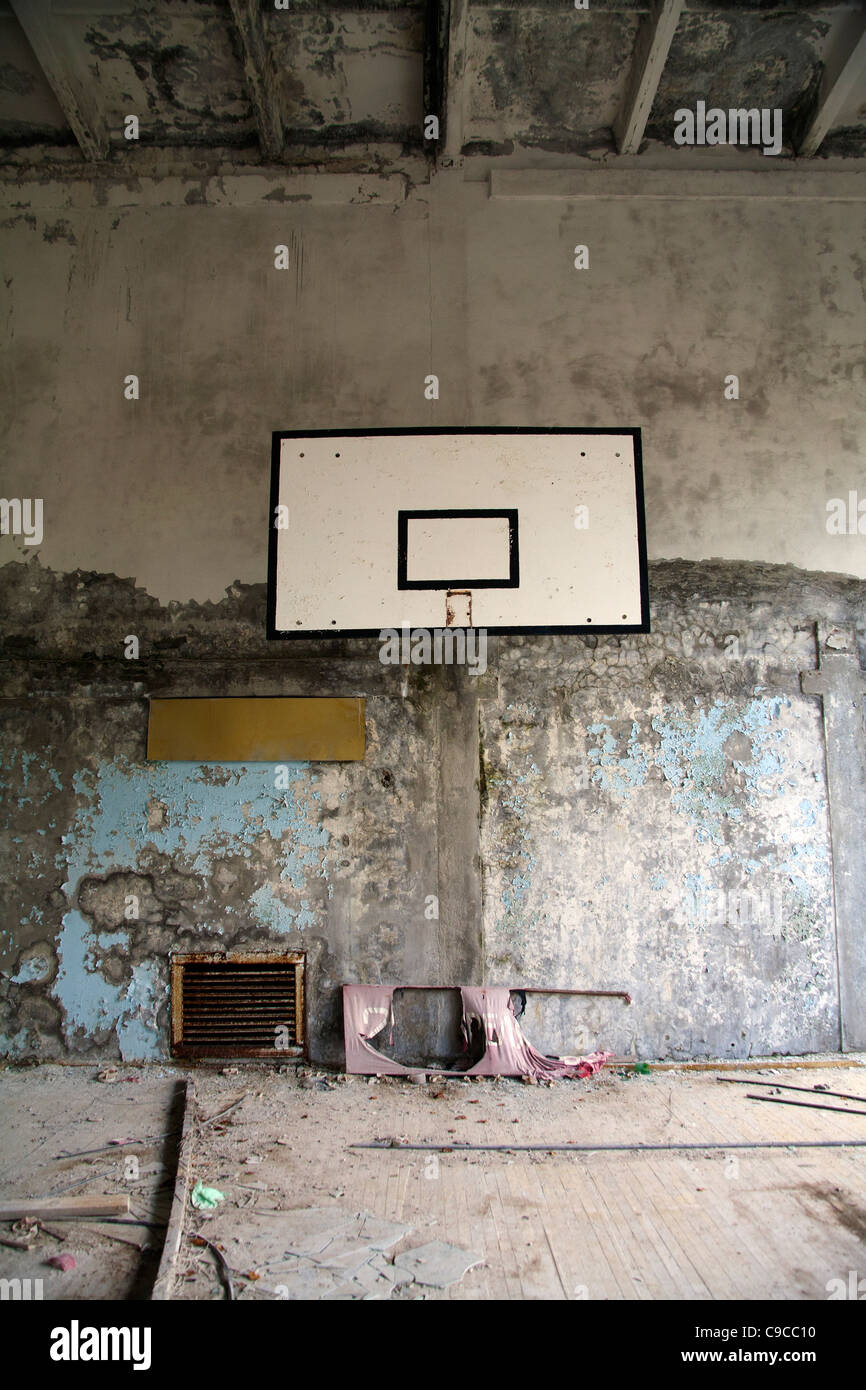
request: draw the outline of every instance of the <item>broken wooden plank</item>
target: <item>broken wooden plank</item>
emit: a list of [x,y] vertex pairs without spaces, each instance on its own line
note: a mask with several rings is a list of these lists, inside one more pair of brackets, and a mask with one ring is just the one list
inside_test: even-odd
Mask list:
[[29,1218],[73,1221],[88,1217],[102,1218],[128,1215],[130,1198],[128,1194],[116,1194],[98,1195],[90,1194],[81,1196],[58,1199],[44,1198],[25,1199],[15,1202],[0,1204],[0,1222]]
[[182,1083],[184,1096],[184,1113],[171,1211],[158,1271],[151,1295],[152,1301],[166,1301],[170,1298],[174,1280],[176,1258],[182,1237],[195,1135],[195,1090],[193,1080],[187,1079]]

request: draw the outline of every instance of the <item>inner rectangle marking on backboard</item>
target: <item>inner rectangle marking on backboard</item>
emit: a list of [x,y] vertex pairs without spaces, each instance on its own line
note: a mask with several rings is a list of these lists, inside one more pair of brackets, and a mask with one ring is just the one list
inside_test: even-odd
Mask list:
[[439,510],[398,511],[398,589],[438,589],[519,588],[518,509],[443,509]]

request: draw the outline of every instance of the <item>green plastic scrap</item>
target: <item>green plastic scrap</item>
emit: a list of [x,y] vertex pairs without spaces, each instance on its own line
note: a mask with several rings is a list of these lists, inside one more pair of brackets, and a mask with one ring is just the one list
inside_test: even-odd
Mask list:
[[636,1063],[633,1069],[634,1073],[642,1075],[650,1075],[651,1069],[648,1063],[642,1061]]
[[225,1195],[213,1187],[207,1187],[199,1180],[196,1184],[191,1195],[192,1206],[200,1210],[211,1210],[216,1208],[219,1203],[225,1200]]

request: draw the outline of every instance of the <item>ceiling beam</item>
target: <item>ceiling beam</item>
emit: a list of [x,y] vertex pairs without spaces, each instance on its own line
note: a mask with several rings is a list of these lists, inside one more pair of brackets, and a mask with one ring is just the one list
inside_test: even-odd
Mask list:
[[827,59],[815,105],[808,118],[804,134],[797,147],[797,154],[807,157],[814,156],[829,131],[837,122],[837,118],[854,91],[860,86],[866,91],[866,18],[861,14],[846,23]]
[[442,0],[441,11],[444,32],[443,37],[447,36],[443,78],[444,82],[444,143],[439,150],[440,160],[453,164],[460,160],[464,137],[464,111],[465,77],[467,50],[467,23],[469,0]]
[[[440,139],[444,123],[444,72],[447,44],[446,34],[447,16],[443,19],[443,0],[427,0],[424,18],[422,120],[435,115],[440,122]],[[437,151],[437,143],[431,143],[425,138],[425,156],[435,158]]]
[[684,4],[684,0],[659,0],[653,6],[651,13],[640,21],[623,106],[614,124],[614,133],[620,154],[638,153],[671,44]]
[[63,21],[54,13],[51,0],[11,0],[11,6],[50,85],[85,157],[92,161],[106,158],[109,152],[109,128],[95,96],[98,88],[83,45],[77,41]]
[[736,200],[783,202],[791,205],[811,201],[866,204],[866,181],[860,172],[831,171],[786,160],[786,167],[767,171],[764,166],[728,171],[717,169],[654,169],[643,167],[615,168],[598,164],[584,171],[549,168],[514,170],[492,168],[489,173],[489,192],[492,199],[606,201],[631,201],[635,200],[709,202]]
[[279,158],[283,152],[285,140],[277,72],[265,31],[261,6],[254,0],[229,0],[235,24],[241,40],[244,56],[244,68],[257,125],[262,153],[268,159]]

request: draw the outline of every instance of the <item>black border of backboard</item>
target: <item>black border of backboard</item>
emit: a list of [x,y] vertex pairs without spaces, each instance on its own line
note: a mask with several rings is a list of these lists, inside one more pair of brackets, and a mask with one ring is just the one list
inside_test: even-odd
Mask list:
[[311,429],[272,432],[270,503],[268,517],[268,564],[266,634],[268,640],[307,640],[378,637],[382,629],[325,629],[277,630],[275,623],[278,532],[272,523],[279,500],[279,479],[281,444],[284,439],[323,438],[366,438],[400,436],[483,435],[608,435],[631,436],[633,441],[636,514],[641,605],[641,621],[631,624],[552,626],[497,626],[483,629],[490,635],[562,635],[646,633],[650,631],[650,617],[642,459],[641,429],[637,427],[553,427],[546,429],[525,426],[509,427],[501,426],[463,427],[421,427],[374,429]]
[[[518,522],[518,509],[501,508],[497,509],[452,509],[398,510],[397,581],[397,590],[444,590],[494,588],[519,588]],[[457,578],[440,581],[423,580],[411,581],[406,578],[408,555],[408,524],[410,520],[429,519],[485,518],[505,518],[508,522],[509,577],[505,579],[467,579]]]

